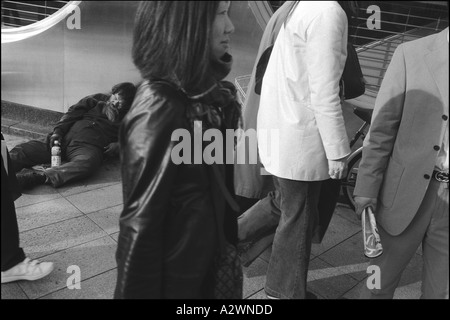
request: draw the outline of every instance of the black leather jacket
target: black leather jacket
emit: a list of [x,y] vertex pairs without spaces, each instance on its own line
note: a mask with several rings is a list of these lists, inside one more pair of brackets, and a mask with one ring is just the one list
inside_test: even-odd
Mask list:
[[[124,206],[120,219],[120,232],[117,251],[118,275],[115,298],[148,298],[152,299],[171,298],[209,298],[211,289],[211,269],[214,258],[220,249],[218,237],[218,225],[225,226],[223,231],[230,242],[237,239],[237,225],[236,214],[230,210],[211,172],[211,167],[205,164],[174,164],[171,156],[173,148],[180,142],[171,140],[174,129],[184,129],[189,131],[193,137],[191,126],[185,113],[189,104],[186,95],[166,83],[150,83],[146,81],[139,88],[132,106],[121,126],[119,136],[121,152]],[[232,185],[232,171],[224,165],[217,165],[227,185]]]

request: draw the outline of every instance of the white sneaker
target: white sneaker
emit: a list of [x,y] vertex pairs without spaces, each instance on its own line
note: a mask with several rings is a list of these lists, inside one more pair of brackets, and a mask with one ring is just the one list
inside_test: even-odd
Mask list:
[[23,262],[20,263],[6,271],[1,272],[1,284],[6,283],[14,281],[23,280],[27,280],[31,281],[40,279],[46,276],[52,272],[54,268],[53,262],[40,262],[37,260],[31,260],[30,258],[26,258]]

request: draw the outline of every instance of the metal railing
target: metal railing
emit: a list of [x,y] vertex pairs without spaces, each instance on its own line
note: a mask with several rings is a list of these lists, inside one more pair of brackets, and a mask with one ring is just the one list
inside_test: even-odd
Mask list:
[[362,70],[367,82],[367,90],[366,95],[375,98],[393,54],[396,48],[402,43],[418,39],[439,32],[448,26],[448,15],[447,10],[443,7],[428,7],[428,16],[418,14],[420,7],[416,6],[403,6],[399,4],[395,9],[406,11],[406,13],[398,12],[380,11],[382,28],[378,30],[369,30],[366,24],[367,20],[366,8],[362,8],[358,18],[358,22],[357,27],[350,30],[351,34],[350,38],[353,43],[357,44],[357,50]]
[[396,48],[402,43],[414,40],[436,32],[435,29],[428,31],[424,34],[425,29],[417,28],[417,29],[398,34],[396,34],[380,40],[376,40],[370,43],[357,47],[356,51],[357,51],[362,70],[367,82],[367,87],[369,90],[377,92],[381,84],[382,80]]
[[[358,18],[351,24],[355,26],[349,28],[350,41],[355,45],[366,82],[366,93],[361,98],[365,107],[372,106],[395,49],[402,43],[427,36],[445,29],[449,25],[448,10],[443,1],[427,2],[416,1],[402,2],[358,1],[361,5]],[[367,22],[369,15],[366,10],[371,4],[380,6],[381,29],[369,29]],[[250,75],[243,75],[234,80],[243,102],[245,98]],[[283,1],[269,1],[275,11]]]
[[15,28],[29,25],[42,20],[50,16],[55,13],[71,1],[1,1],[1,18],[2,28]]

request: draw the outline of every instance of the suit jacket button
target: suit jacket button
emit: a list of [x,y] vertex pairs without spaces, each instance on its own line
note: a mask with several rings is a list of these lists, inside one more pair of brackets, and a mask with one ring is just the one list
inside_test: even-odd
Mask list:
[[442,118],[443,120],[447,121],[448,120],[448,116],[447,115],[443,115]]
[[440,149],[440,147],[436,145],[432,148],[434,148],[434,150],[439,151]]
[[430,175],[426,174],[424,176],[425,179],[429,180],[430,179]]

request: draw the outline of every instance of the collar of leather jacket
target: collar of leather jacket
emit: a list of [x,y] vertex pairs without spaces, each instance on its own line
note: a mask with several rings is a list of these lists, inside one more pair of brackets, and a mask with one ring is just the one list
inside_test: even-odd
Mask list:
[[228,75],[231,70],[233,59],[231,55],[227,53],[219,60],[212,62],[213,73],[208,81],[205,81],[210,84],[208,88],[199,94],[193,95],[188,92],[179,86],[175,80],[161,79],[154,79],[149,81],[164,83],[183,93],[191,105],[187,110],[187,116],[193,126],[195,121],[202,121],[204,131],[209,128],[230,129],[238,129],[241,119],[241,106],[237,98],[237,90],[231,82],[221,80]]
[[188,97],[191,103],[187,116],[192,121],[201,120],[204,124],[205,129],[213,128],[228,129],[238,129],[241,118],[241,106],[237,98],[236,89],[232,83],[227,81],[220,81],[215,84],[210,91],[198,98]]

